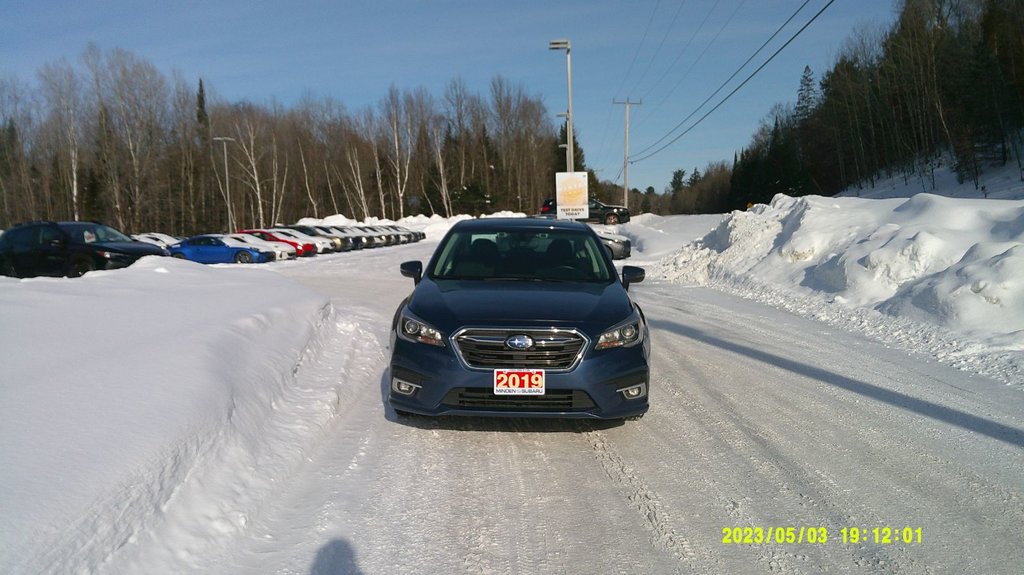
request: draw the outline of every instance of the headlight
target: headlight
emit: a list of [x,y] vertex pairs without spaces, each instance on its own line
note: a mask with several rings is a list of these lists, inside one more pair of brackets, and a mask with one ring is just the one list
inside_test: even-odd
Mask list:
[[597,350],[621,347],[630,347],[642,341],[641,326],[639,320],[635,318],[631,318],[628,322],[618,326],[601,334],[595,347]]
[[403,312],[398,329],[398,335],[404,339],[410,341],[432,345],[440,347],[444,347],[443,336],[440,331],[421,321],[413,317],[406,312]]

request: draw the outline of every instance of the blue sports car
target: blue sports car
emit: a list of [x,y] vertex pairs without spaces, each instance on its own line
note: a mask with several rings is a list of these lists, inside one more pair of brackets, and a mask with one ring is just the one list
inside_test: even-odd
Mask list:
[[275,254],[238,241],[231,238],[213,234],[204,234],[190,237],[168,248],[173,257],[209,264],[218,263],[265,263],[275,260]]
[[425,268],[419,260],[401,264],[401,272],[415,281],[413,293],[401,303],[393,319],[389,403],[398,414],[625,419],[640,418],[648,409],[650,343],[647,324],[641,309],[627,294],[628,285],[644,280],[644,269],[625,265],[620,278],[594,230],[578,222],[522,218],[468,220],[457,223],[442,240]]

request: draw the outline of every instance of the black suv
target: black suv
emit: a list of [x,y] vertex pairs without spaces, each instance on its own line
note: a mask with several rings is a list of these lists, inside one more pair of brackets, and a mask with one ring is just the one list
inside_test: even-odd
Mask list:
[[[578,220],[581,221],[594,222],[611,225],[628,222],[631,216],[627,207],[606,204],[594,199],[589,199],[589,218]],[[557,216],[557,205],[555,199],[548,199],[544,203],[541,209],[541,215]]]
[[155,245],[134,240],[116,229],[97,222],[67,222],[37,221],[17,225],[5,231],[0,237],[0,275],[16,277],[59,276],[78,277],[90,271],[127,267],[145,255],[169,255],[166,250]]

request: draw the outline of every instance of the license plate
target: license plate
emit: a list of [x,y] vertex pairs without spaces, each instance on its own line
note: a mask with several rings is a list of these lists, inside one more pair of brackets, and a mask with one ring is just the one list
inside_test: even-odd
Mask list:
[[545,370],[518,370],[494,369],[493,390],[496,395],[545,395]]

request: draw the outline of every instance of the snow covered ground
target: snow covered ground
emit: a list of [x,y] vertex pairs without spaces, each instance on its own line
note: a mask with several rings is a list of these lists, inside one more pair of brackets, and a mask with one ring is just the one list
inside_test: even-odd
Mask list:
[[[397,506],[372,507],[388,490],[366,467],[367,456],[387,436],[411,443],[393,480],[446,466],[431,445],[470,450],[483,463],[494,444],[467,444],[435,427],[403,428],[382,406],[381,368],[387,365],[387,322],[411,282],[397,273],[398,261],[425,258],[454,220],[417,216],[398,223],[428,233],[422,244],[264,265],[205,266],[169,258],[148,258],[125,270],[91,273],[80,279],[0,279],[0,573],[137,572],[395,572],[430,572],[461,551],[442,546],[418,565],[407,562],[417,542],[402,538],[326,544],[333,529],[363,529],[385,537]],[[837,435],[842,424],[867,438],[871,431],[836,415],[835,431],[805,419],[834,400],[840,414],[855,408],[835,393],[813,392],[816,378],[887,403],[886,425],[896,425],[903,409],[922,419],[920,444],[901,437],[906,456],[936,454],[902,480],[904,520],[939,512],[910,486],[942,473],[926,466],[955,465],[950,481],[972,484],[970,496],[953,498],[1002,540],[991,544],[1020,546],[1020,531],[1003,533],[1003,522],[1022,518],[1020,393],[1024,385],[1024,200],[957,199],[922,193],[909,199],[778,197],[770,204],[722,216],[672,217],[642,215],[611,229],[634,239],[632,264],[648,267],[648,282],[634,289],[652,320],[652,339],[709,342],[758,362],[727,380],[752,386],[767,365],[791,370],[787,379],[821,404],[797,417],[780,389],[763,390],[778,420],[753,435],[754,443],[733,444],[753,422],[719,437],[734,419],[712,420],[707,449],[671,458],[680,465],[747,464],[791,471],[823,448],[808,446],[796,460],[784,459],[793,438],[762,452],[752,447],[785,435],[785,425],[806,426],[807,434]],[[587,430],[580,445],[535,432],[509,454],[534,475],[578,456],[582,445],[613,486],[583,480],[589,489],[625,493],[663,555],[614,564],[616,569],[712,572],[744,568],[751,559],[737,550],[694,544],[684,525],[716,531],[713,521],[681,516],[705,503],[670,488],[679,471],[665,466],[672,444],[702,442],[686,425],[709,414],[689,396],[723,400],[699,371],[724,369],[704,355],[686,362],[695,345],[682,342],[662,351],[660,379],[667,405],[644,420],[660,450],[644,452],[643,427],[629,426],[620,435]],[[764,551],[750,571],[792,566],[797,573],[837,564],[852,572],[889,572],[886,560],[914,573],[951,566],[1007,573],[1019,556],[998,554],[983,545],[965,553],[949,545],[918,555],[852,547],[842,558],[804,550]],[[544,549],[549,562],[491,563],[503,555],[482,545],[493,523],[450,523],[476,533],[451,533],[446,545],[478,539],[461,570],[476,572],[572,572],[574,567],[551,560],[581,541],[600,508],[574,507],[568,483],[548,504],[579,530],[558,549]],[[858,455],[842,446],[842,458],[823,453],[806,479],[809,492],[836,478],[830,460],[849,461],[848,476],[893,457],[893,474],[903,460],[886,450]],[[738,484],[741,495],[721,500],[728,517],[749,522],[757,488],[720,472],[703,474],[710,485]],[[820,505],[838,507],[845,490],[828,486],[824,500],[787,503],[785,482],[766,496],[792,519]],[[862,497],[845,503],[857,522],[886,504],[883,489],[863,478],[855,486]],[[854,373],[864,358],[842,355],[863,346],[891,367],[871,366],[863,381]],[[331,518],[330,508],[373,509],[356,519]],[[478,497],[488,495],[488,476],[471,474]],[[418,494],[440,507],[461,505],[432,492]],[[426,530],[438,520],[432,516],[402,517]],[[935,381],[925,400],[909,398],[922,383]],[[351,491],[323,486],[361,477]],[[956,517],[943,517],[924,527],[939,532]],[[733,339],[709,335],[716,325],[728,327]],[[680,383],[688,377],[710,385],[698,391]],[[311,461],[336,462],[307,475]],[[559,518],[548,514],[539,519],[554,531]],[[491,472],[510,473],[505,464],[491,462]],[[497,511],[512,516],[526,511],[498,506]],[[739,303],[735,295],[776,308]],[[693,314],[688,326],[671,314]],[[947,484],[928,485],[920,491],[941,491]],[[611,522],[601,536],[617,537]],[[326,444],[342,450],[325,458]],[[735,447],[735,457],[714,450]]]

